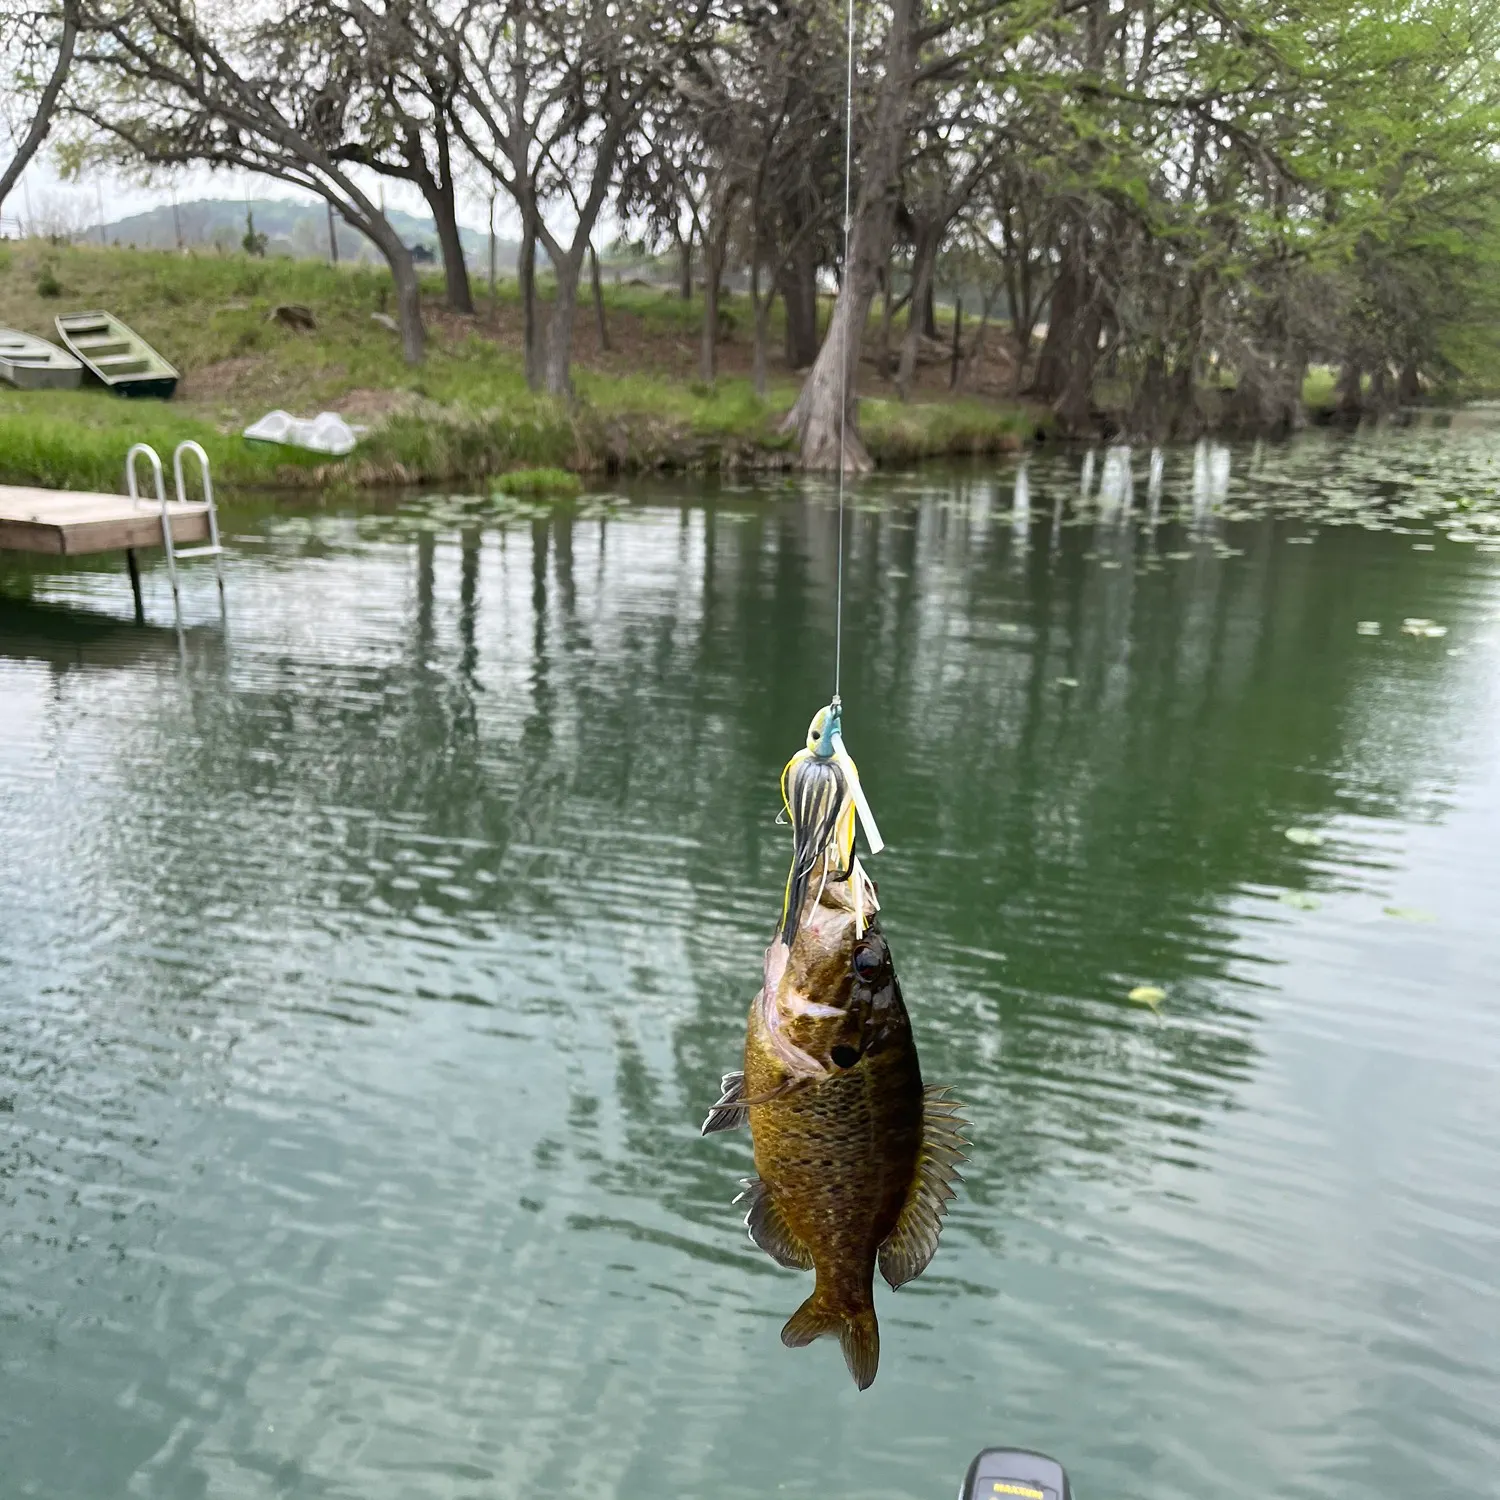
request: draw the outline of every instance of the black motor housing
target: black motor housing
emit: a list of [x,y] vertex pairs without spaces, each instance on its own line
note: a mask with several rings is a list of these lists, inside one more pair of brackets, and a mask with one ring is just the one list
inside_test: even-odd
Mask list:
[[958,1500],[1073,1500],[1067,1475],[1060,1463],[1043,1454],[1023,1449],[991,1448],[980,1452],[970,1465]]

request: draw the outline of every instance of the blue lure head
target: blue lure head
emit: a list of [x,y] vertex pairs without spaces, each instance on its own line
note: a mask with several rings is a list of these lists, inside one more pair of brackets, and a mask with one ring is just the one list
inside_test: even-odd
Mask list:
[[841,734],[841,701],[836,695],[831,703],[819,711],[810,724],[807,743],[808,751],[819,760],[831,760],[836,752]]

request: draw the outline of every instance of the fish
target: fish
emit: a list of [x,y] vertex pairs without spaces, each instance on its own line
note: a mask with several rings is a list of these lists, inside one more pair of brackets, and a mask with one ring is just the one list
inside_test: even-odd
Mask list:
[[800,1348],[825,1335],[837,1337],[850,1373],[861,1391],[874,1381],[879,1365],[879,1329],[874,1303],[874,1270],[895,1290],[925,1271],[933,1256],[964,1153],[963,1118],[947,1087],[924,1085],[912,1028],[879,914],[878,892],[854,851],[857,772],[846,752],[818,756],[813,740],[829,741],[815,717],[807,751],[792,759],[783,778],[783,797],[794,831],[794,852],[779,926],[764,956],[762,983],[749,1008],[742,1068],[722,1076],[721,1095],[702,1127],[704,1134],[749,1127],[756,1175],[741,1182],[746,1226],[753,1241],[783,1268],[815,1271],[815,1288],[782,1328],[783,1344]]

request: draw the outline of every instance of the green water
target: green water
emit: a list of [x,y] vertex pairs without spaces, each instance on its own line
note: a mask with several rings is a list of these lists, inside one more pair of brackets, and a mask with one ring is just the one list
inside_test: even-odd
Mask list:
[[[930,1273],[880,1302],[882,1371],[860,1396],[831,1343],[788,1352],[776,1335],[809,1286],[752,1248],[731,1205],[748,1146],[696,1132],[737,1047],[785,873],[774,783],[829,686],[835,522],[826,487],[636,486],[554,517],[411,501],[374,515],[247,508],[232,515],[227,637],[203,565],[189,574],[180,651],[161,570],[147,574],[149,629],[134,628],[122,571],[7,573],[0,623],[0,1496],[69,1500],[844,1497],[949,1500],[974,1449],[1006,1441],[1054,1451],[1086,1500],[1479,1497],[1500,1484],[1500,556],[1397,516],[1398,530],[1328,525],[1308,496],[1379,492],[1398,512],[1410,486],[1494,471],[1500,438],[1426,431],[1231,455],[1231,519],[1191,515],[1192,453],[1169,453],[1161,526],[1146,525],[1145,455],[1136,453],[1134,510],[1078,508],[1079,454],[1034,460],[1029,527],[1012,518],[1013,468],[864,483],[850,515],[844,684],[848,734],[890,847],[874,864],[928,1079],[953,1083],[972,1116],[973,1161]],[[1143,983],[1166,991],[1159,1014],[1126,998]],[[1403,635],[1404,616],[1438,621],[1445,637]]]

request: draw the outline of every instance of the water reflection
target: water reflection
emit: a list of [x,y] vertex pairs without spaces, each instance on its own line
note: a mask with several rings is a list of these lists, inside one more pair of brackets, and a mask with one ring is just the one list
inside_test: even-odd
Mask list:
[[[1367,1203],[1400,1225],[1400,1255],[1359,1268],[1370,1295],[1341,1300],[1280,1262],[1289,1241],[1352,1277],[1305,1200],[1338,1196],[1353,1148],[1318,1137],[1308,1114],[1367,1027],[1406,1037],[1391,980],[1435,935],[1399,932],[1364,969],[1317,946],[1366,932],[1419,831],[1478,804],[1466,744],[1487,725],[1489,566],[1470,550],[1414,554],[1398,535],[1351,530],[1307,548],[1274,518],[1226,518],[1250,465],[1220,448],[1151,456],[1146,513],[1130,515],[1131,455],[1109,449],[1092,505],[1093,454],[863,486],[847,519],[847,730],[890,847],[876,869],[928,1076],[954,1082],[976,1125],[967,1187],[931,1272],[880,1310],[888,1347],[880,1384],[855,1405],[835,1355],[788,1362],[773,1337],[789,1293],[728,1208],[746,1145],[694,1134],[721,1070],[733,1063],[785,869],[774,776],[829,689],[836,520],[825,486],[703,493],[645,486],[618,514],[416,523],[409,537],[369,539],[356,516],[329,514],[316,535],[246,519],[231,584],[234,653],[190,632],[186,673],[150,634],[30,603],[0,616],[0,804],[11,847],[0,881],[1,1442],[20,1494],[581,1494],[948,1494],[971,1448],[1002,1437],[1056,1446],[1091,1493],[1249,1496],[1294,1471],[1306,1495],[1342,1495],[1372,1453],[1409,1478],[1422,1440],[1448,1431],[1448,1474],[1477,1492],[1498,1453],[1494,1372],[1493,1301],[1417,1200],[1479,1235],[1497,1197],[1487,1116],[1421,1114],[1477,1093],[1452,1056],[1409,1062],[1436,1092],[1406,1116],[1413,1140],[1448,1142],[1463,1172],[1436,1167]],[[1478,926],[1453,940],[1441,1013],[1474,1050],[1494,1039],[1475,1001],[1494,943]],[[1395,613],[1451,621],[1453,656],[1355,628]],[[49,575],[32,594],[120,611],[117,580]],[[1305,939],[1282,892],[1316,892],[1330,909]],[[1264,1362],[1277,1350],[1297,1411],[1267,1409]],[[1444,1400],[1390,1383],[1446,1357]],[[1351,1407],[1402,1411],[1389,1436],[1343,1420]],[[1160,1019],[1125,999],[1142,982],[1168,991]],[[1443,1309],[1429,1330],[1405,1310],[1422,1295]],[[1287,827],[1329,829],[1324,847],[1289,843]],[[1033,512],[1051,516],[1048,546],[1030,545]],[[1476,854],[1464,880],[1496,893]]]

